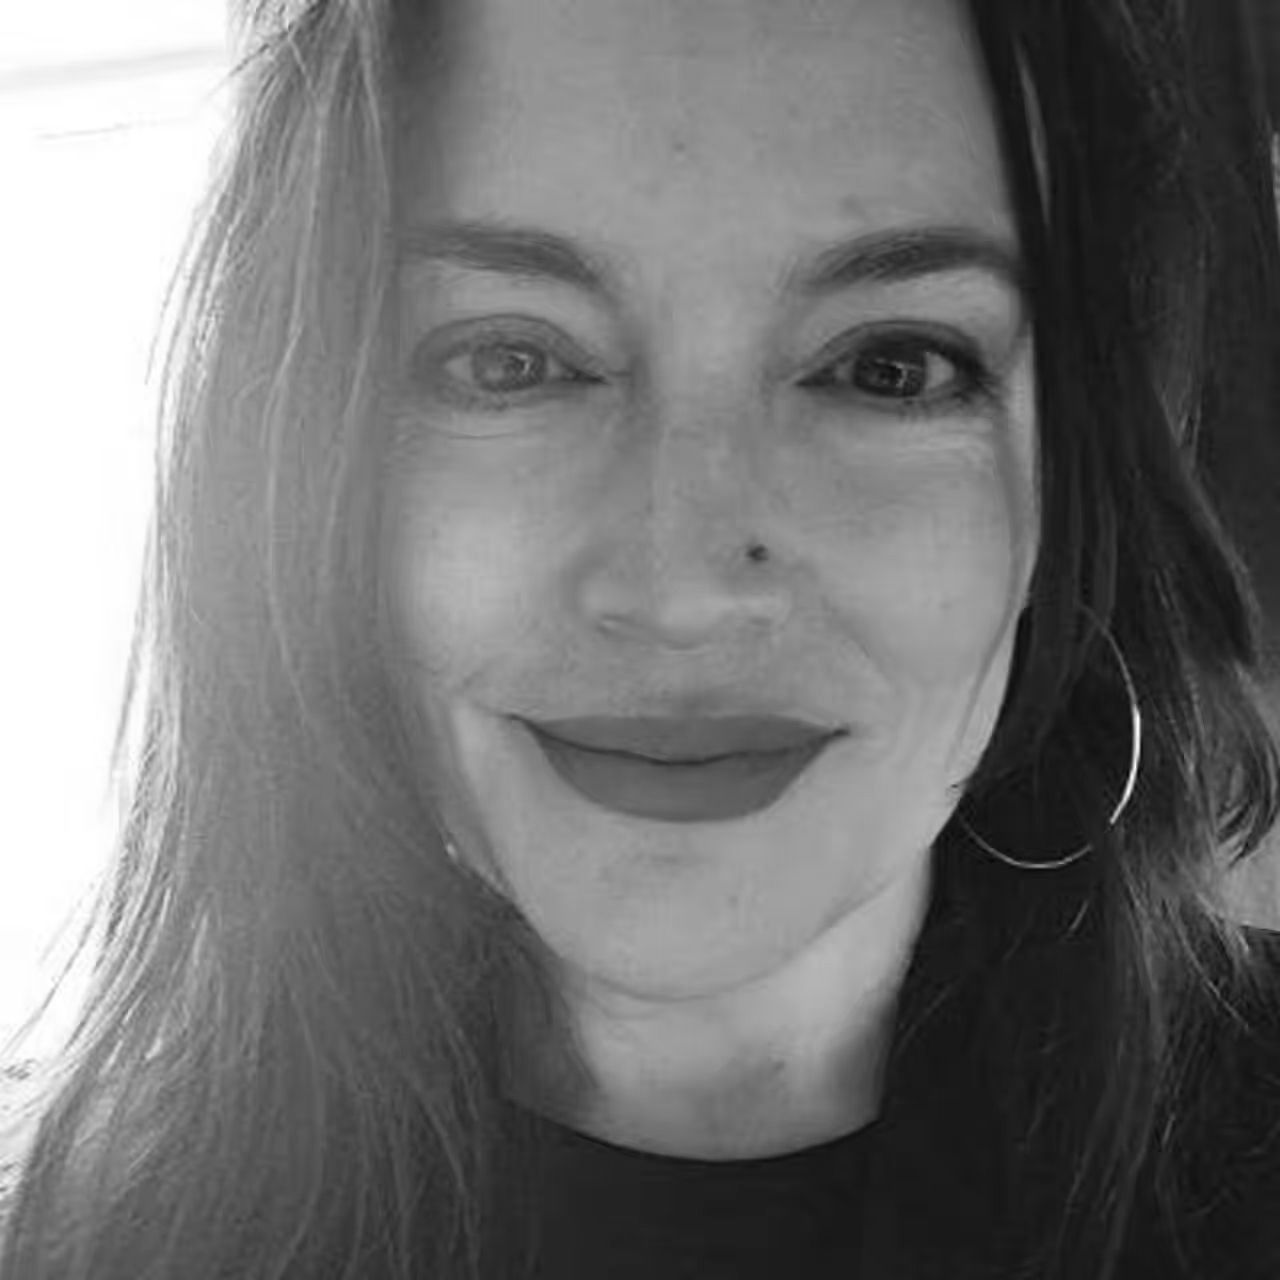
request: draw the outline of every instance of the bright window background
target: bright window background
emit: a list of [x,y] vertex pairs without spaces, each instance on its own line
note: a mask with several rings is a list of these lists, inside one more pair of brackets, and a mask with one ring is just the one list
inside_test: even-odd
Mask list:
[[[0,0],[0,439],[4,452],[0,474],[0,675],[0,797],[0,1045],[17,1028],[66,951],[73,910],[101,869],[117,824],[108,779],[109,753],[120,701],[146,527],[159,357],[151,361],[163,300],[206,179],[227,103],[224,0],[60,0],[55,4]],[[82,986],[76,981],[56,1007],[66,1028]],[[41,1051],[37,1039],[22,1054]]]

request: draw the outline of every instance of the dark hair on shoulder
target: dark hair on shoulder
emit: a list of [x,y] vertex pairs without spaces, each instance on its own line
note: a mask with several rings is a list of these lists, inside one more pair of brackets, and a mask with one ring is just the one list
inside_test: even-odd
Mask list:
[[[1266,624],[1248,568],[1214,500],[1209,448],[1248,421],[1256,466],[1279,454],[1267,431],[1280,405],[1280,239],[1265,174],[1273,127],[1263,111],[1243,112],[1254,128],[1245,148],[1229,136],[1204,91],[1203,41],[1222,40],[1230,9],[1162,0],[972,0],[975,24],[990,73],[1028,266],[1036,327],[1043,545],[1001,720],[966,794],[981,795],[1057,738],[1071,742],[1069,778],[1094,852],[1082,867],[1044,876],[991,875],[972,848],[956,864],[981,883],[980,929],[998,963],[984,974],[989,1009],[1039,1007],[1018,1030],[1020,1086],[1005,1094],[1011,1161],[1025,1160],[1025,1186],[1041,1193],[1045,1218],[1027,1208],[1027,1277],[1117,1276],[1138,1200],[1150,1195],[1171,1237],[1205,1205],[1192,1201],[1187,1162],[1212,1149],[1213,1096],[1197,1096],[1223,1030],[1280,1007],[1277,937],[1243,927],[1226,887],[1232,873],[1274,833],[1280,801],[1276,739],[1268,725],[1259,649]],[[1133,801],[1114,828],[1105,826],[1124,760],[1099,732],[1097,696],[1081,696],[1086,672],[1106,673],[1123,705],[1114,659],[1093,636],[1088,650],[1076,641],[1083,604],[1104,620],[1128,661],[1143,715],[1143,758]],[[1048,196],[1041,202],[1020,74],[1025,69],[1041,114]],[[1083,931],[1100,967],[1088,977],[1063,969],[1064,939]],[[1037,988],[1023,966],[1033,939],[1057,947],[1048,989]],[[1053,1149],[1042,1112],[1055,1093],[1061,1099]],[[1236,87],[1245,108],[1257,108],[1243,67]],[[1257,905],[1274,929],[1280,902]]]
[[[429,91],[447,75],[445,6],[418,0],[244,0],[246,38],[229,144],[187,261],[166,381],[145,589],[117,746],[128,809],[115,860],[80,947],[94,945],[92,986],[76,1031],[47,1071],[0,1260],[2,1280],[345,1276],[478,1280],[511,1142],[499,1094],[505,1025],[517,1004],[554,1026],[559,1014],[540,943],[513,907],[448,861],[400,719],[378,568],[380,475],[389,458],[382,415],[394,234],[396,115],[405,76]],[[1041,441],[1042,547],[1000,722],[967,792],[979,798],[1032,759],[1051,734],[1081,743],[1072,779],[1094,853],[1059,879],[995,869],[949,825],[939,844],[968,881],[991,1016],[1027,1010],[1028,1023],[1006,1028],[1015,1066],[1003,1136],[1029,1175],[1027,1275],[1040,1280],[1113,1280],[1147,1173],[1172,1221],[1189,1202],[1177,1155],[1212,1119],[1194,1095],[1223,1021],[1247,1021],[1270,980],[1254,936],[1223,905],[1229,869],[1258,852],[1280,813],[1280,768],[1257,677],[1262,617],[1247,569],[1202,473],[1197,450],[1240,413],[1280,407],[1262,361],[1240,378],[1221,371],[1220,333],[1244,322],[1273,323],[1280,303],[1274,213],[1239,154],[1227,151],[1191,75],[1193,5],[1173,0],[972,0],[1022,231],[1034,315]],[[1106,825],[1115,768],[1093,754],[1083,676],[1107,671],[1107,650],[1080,624],[1083,604],[1105,622],[1132,670],[1147,735],[1136,793],[1116,827]],[[1065,939],[1088,941],[1086,999],[1045,978]],[[1023,68],[1043,115],[1049,206],[1041,206]],[[1055,1037],[1078,1009],[1088,1009],[1091,1034],[1054,1056]],[[1227,295],[1214,284],[1233,261],[1257,291]]]

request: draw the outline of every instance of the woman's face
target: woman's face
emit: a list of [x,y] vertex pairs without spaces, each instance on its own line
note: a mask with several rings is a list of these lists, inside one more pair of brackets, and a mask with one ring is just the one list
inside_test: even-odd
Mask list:
[[[1037,546],[1032,341],[1017,278],[1015,226],[976,46],[960,3],[938,0],[468,0],[456,31],[447,101],[410,100],[401,153],[400,381],[386,523],[387,584],[428,773],[446,787],[446,818],[477,868],[510,895],[564,965],[625,989],[681,996],[727,987],[773,969],[904,876],[918,876],[995,724]],[[769,805],[744,814],[678,821],[625,811],[625,791],[651,785],[637,774],[605,777],[616,805],[598,803],[561,777],[524,723],[572,717],[775,714],[843,730]]]

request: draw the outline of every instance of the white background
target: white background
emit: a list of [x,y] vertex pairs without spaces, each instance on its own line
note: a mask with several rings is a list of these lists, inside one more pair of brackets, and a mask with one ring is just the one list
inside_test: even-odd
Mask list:
[[[222,0],[0,0],[0,574],[0,1052],[66,949],[58,930],[101,868],[116,824],[108,783],[109,754],[122,688],[147,515],[157,374],[148,367],[165,292],[203,188],[225,109],[225,18]],[[73,983],[63,1017],[75,1008]],[[36,1040],[20,1056],[41,1050]]]

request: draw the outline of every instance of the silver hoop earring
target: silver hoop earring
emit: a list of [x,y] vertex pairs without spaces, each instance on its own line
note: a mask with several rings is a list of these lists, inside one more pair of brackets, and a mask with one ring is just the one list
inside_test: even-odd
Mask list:
[[[1121,795],[1108,820],[1108,828],[1113,827],[1130,801],[1135,789],[1141,761],[1142,721],[1136,690],[1130,671],[1117,643],[1093,611],[1082,604],[1081,609],[1091,617],[1116,658],[1125,686],[1129,703],[1130,755],[1127,775]],[[957,809],[954,815],[957,822],[967,835],[987,853],[1005,864],[1021,870],[1056,870],[1076,862],[1092,851],[1092,843],[1086,843],[1066,856],[1048,861],[1027,861],[1014,858],[996,847],[974,830]]]

